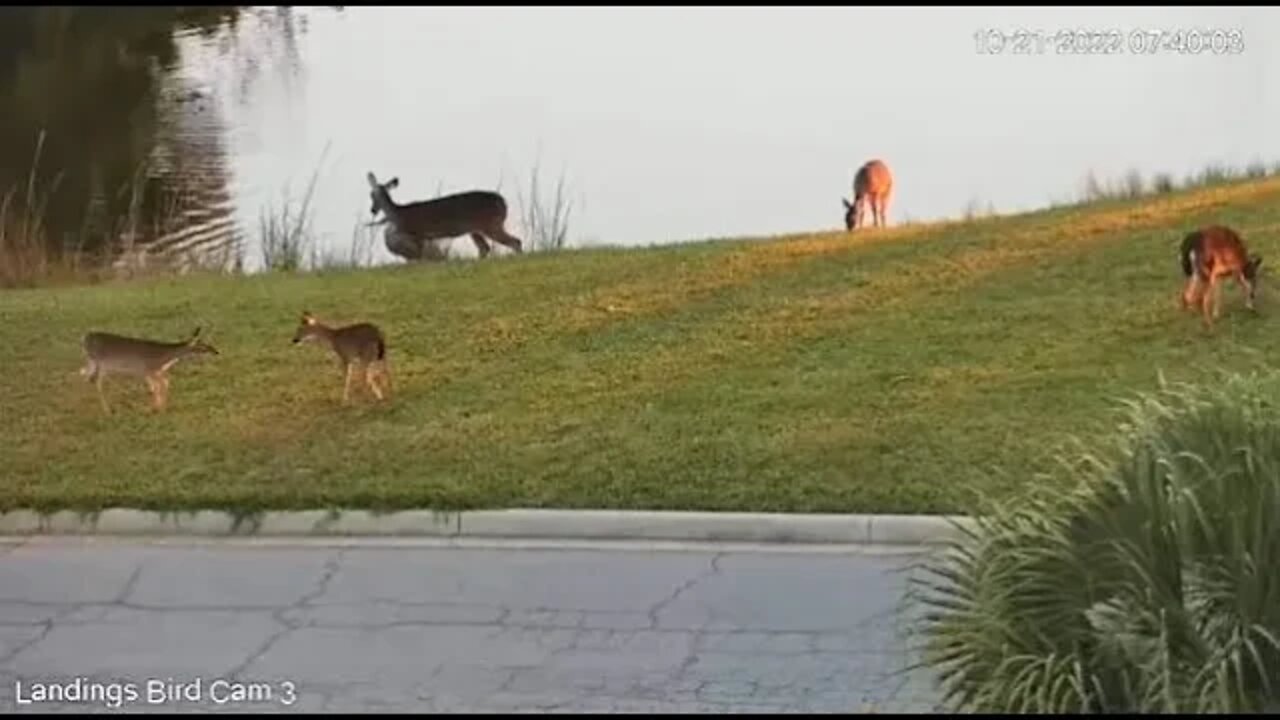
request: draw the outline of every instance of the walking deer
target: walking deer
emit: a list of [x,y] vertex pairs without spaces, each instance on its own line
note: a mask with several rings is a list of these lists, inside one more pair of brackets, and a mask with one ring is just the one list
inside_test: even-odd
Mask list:
[[873,222],[876,227],[886,226],[886,218],[893,182],[891,174],[887,166],[883,161],[876,159],[864,164],[856,173],[853,185],[854,199],[853,204],[842,198],[842,202],[846,210],[845,218],[846,230],[853,230],[864,225],[864,215],[869,203],[873,216]]
[[1211,225],[1196,230],[1185,236],[1181,244],[1179,254],[1183,273],[1187,280],[1181,296],[1182,308],[1187,309],[1199,303],[1205,326],[1211,329],[1220,312],[1221,294],[1220,280],[1228,276],[1233,276],[1243,291],[1247,308],[1253,311],[1262,257],[1249,254],[1241,237],[1231,228],[1220,225]]
[[110,374],[143,378],[151,392],[154,410],[161,411],[167,406],[169,383],[168,371],[179,361],[191,355],[208,354],[218,355],[219,351],[199,338],[201,330],[198,326],[188,339],[176,342],[167,342],[133,338],[105,332],[89,332],[83,337],[82,344],[87,361],[79,373],[95,384],[104,413],[111,414],[103,388],[105,377]]
[[[345,375],[343,397],[343,404],[349,404],[353,375],[357,364],[363,364],[365,382],[379,401],[383,400],[390,391],[390,376],[386,359],[386,345],[384,335],[378,327],[369,323],[361,323],[335,328],[330,327],[318,321],[310,312],[304,311],[292,340],[294,344],[310,341],[323,342],[334,352]],[[383,382],[383,388],[374,380],[379,376]]]
[[509,208],[501,194],[488,191],[468,191],[428,200],[399,205],[392,200],[389,191],[399,186],[398,176],[379,184],[373,172],[367,172],[367,179],[371,189],[371,214],[376,217],[380,211],[389,225],[384,237],[388,250],[409,260],[420,260],[431,254],[426,246],[440,240],[469,235],[482,258],[488,257],[491,249],[489,242],[497,242],[520,254],[523,250],[522,241],[504,229]]

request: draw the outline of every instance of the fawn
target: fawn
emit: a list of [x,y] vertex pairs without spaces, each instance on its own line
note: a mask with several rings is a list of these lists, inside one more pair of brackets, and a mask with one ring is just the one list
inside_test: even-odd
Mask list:
[[1238,233],[1227,226],[1213,225],[1195,230],[1184,237],[1179,253],[1183,273],[1187,280],[1181,296],[1182,308],[1187,309],[1198,303],[1201,307],[1205,327],[1212,329],[1213,320],[1219,316],[1221,299],[1221,278],[1233,276],[1243,291],[1247,308],[1253,311],[1262,256],[1250,255]]
[[857,172],[853,184],[854,200],[852,204],[842,198],[842,202],[846,210],[845,218],[846,230],[853,230],[866,224],[863,219],[868,203],[871,208],[874,226],[885,227],[887,211],[893,185],[892,176],[886,164],[882,160],[874,159],[864,164]]
[[197,327],[188,340],[173,342],[165,342],[134,338],[103,332],[89,332],[83,337],[82,344],[87,361],[79,373],[95,384],[104,412],[111,414],[103,389],[105,375],[112,374],[143,378],[151,392],[154,410],[161,411],[167,406],[169,384],[168,371],[180,360],[191,355],[219,353],[215,348],[200,339],[201,328]]
[[[359,323],[337,328],[332,328],[318,321],[311,313],[304,311],[293,339],[294,344],[310,341],[321,341],[327,344],[337,356],[345,376],[343,398],[343,404],[349,404],[352,378],[357,363],[363,364],[365,381],[379,401],[390,393],[390,377],[386,360],[386,346],[384,336],[378,327],[369,323]],[[375,375],[380,376],[384,383],[383,389],[375,381]]]

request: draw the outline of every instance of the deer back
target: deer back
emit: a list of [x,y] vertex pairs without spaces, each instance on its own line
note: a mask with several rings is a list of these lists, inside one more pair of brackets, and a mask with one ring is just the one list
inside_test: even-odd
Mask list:
[[420,201],[398,206],[393,214],[387,215],[399,232],[421,239],[435,239],[456,237],[467,233],[486,230],[505,221],[508,209],[504,198],[498,193],[487,191],[467,191],[430,200]]
[[89,332],[83,338],[82,343],[86,355],[107,370],[119,373],[141,375],[156,372],[166,368],[187,355],[197,352],[217,352],[205,349],[205,344],[192,341],[169,342],[130,337],[106,332]]
[[854,188],[855,199],[866,195],[877,196],[885,194],[890,188],[892,184],[892,177],[886,164],[879,160],[873,160],[864,164],[858,171],[855,177]]
[[1240,260],[1247,255],[1243,242],[1239,235],[1233,229],[1223,226],[1215,225],[1201,229],[1201,254],[1225,259],[1229,258]]

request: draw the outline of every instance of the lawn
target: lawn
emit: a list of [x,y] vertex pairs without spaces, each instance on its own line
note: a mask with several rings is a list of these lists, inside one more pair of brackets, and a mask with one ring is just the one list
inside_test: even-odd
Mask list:
[[[1193,226],[1222,221],[1241,230],[1253,249],[1280,264],[1280,180],[1267,178],[1157,196],[973,221],[626,250],[583,250],[439,265],[301,274],[185,277],[83,287],[9,291],[0,294],[0,509],[221,508],[240,510],[343,507],[456,509],[514,507],[677,509],[813,512],[963,512],[973,509],[977,490],[1003,497],[1029,483],[1067,437],[1106,434],[1119,398],[1156,387],[1158,372],[1178,381],[1199,378],[1217,368],[1252,369],[1280,350],[1279,313],[1262,287],[1258,317],[1247,314],[1233,283],[1224,289],[1224,315],[1212,335],[1175,304],[1182,283],[1175,250]],[[106,385],[115,413],[104,417],[92,386],[79,377],[81,334],[93,329],[177,340],[199,324],[222,354],[181,363],[173,370],[169,411],[152,413],[143,383],[113,376]],[[341,406],[342,378],[328,350],[289,342],[303,308],[333,322],[375,321],[386,331],[394,383],[392,401],[379,406],[363,391],[350,408]]]

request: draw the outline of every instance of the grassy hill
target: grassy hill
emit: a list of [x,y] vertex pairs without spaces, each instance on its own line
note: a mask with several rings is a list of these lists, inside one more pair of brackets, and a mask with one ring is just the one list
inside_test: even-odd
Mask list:
[[[0,294],[0,507],[93,508],[111,507],[269,509],[331,507],[407,508],[543,507],[947,513],[972,509],[974,489],[1002,496],[1029,482],[1067,436],[1107,433],[1117,398],[1155,387],[1158,371],[1173,379],[1195,379],[1217,367],[1251,369],[1280,351],[1280,313],[1269,299],[1265,267],[1258,316],[1247,315],[1234,284],[1224,288],[1224,316],[1212,335],[1178,309],[1177,243],[1194,225],[1225,221],[1241,230],[1254,249],[1280,265],[1280,180],[1266,179],[1157,196],[974,221],[645,249],[533,254],[490,261],[293,275],[176,278],[106,286],[11,291]],[[90,328],[179,340],[202,323],[223,355],[180,364],[173,370],[170,409],[160,416],[149,411],[143,383],[112,377],[106,386],[116,414],[103,416],[92,386],[79,377],[81,335]],[[388,333],[395,395],[383,406],[361,393],[354,407],[341,407],[341,376],[326,349],[289,343],[302,309],[334,322],[375,321]]]

